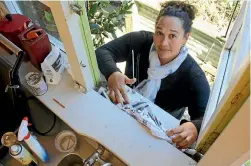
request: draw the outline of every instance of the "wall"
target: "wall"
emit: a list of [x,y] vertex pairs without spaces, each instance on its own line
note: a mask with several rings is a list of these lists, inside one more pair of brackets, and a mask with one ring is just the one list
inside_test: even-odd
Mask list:
[[199,163],[198,166],[228,166],[234,163],[244,155],[250,150],[250,96],[236,114],[225,129],[224,130],[207,152]]
[[1,20],[5,17],[8,12],[7,8],[6,7],[3,2],[0,2],[0,20]]

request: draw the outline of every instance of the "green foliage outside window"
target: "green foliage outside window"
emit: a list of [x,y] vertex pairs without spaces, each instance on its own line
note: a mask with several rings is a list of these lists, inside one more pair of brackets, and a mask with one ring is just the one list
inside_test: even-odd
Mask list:
[[87,10],[87,14],[90,27],[92,36],[93,36],[93,43],[95,48],[99,47],[105,43],[105,38],[111,37],[112,38],[117,38],[116,33],[115,33],[117,29],[124,30],[121,28],[125,27],[125,19],[126,15],[131,14],[131,9],[133,5],[133,2],[129,1],[87,1],[86,6]]

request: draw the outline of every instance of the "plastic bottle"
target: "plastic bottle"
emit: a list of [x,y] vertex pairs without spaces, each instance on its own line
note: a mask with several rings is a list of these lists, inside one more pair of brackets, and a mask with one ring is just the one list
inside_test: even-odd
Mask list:
[[31,135],[28,129],[28,119],[26,116],[22,121],[20,127],[19,126],[18,137],[18,141],[20,141],[24,140],[33,152],[44,162],[45,162],[49,161],[49,157],[46,151],[42,145]]
[[15,134],[16,133],[11,132],[7,132],[2,136],[1,141],[3,145],[4,146],[9,147],[9,154],[23,165],[30,166],[37,166],[38,164],[37,160],[36,160],[26,148],[21,145],[22,144],[17,143],[17,138]]

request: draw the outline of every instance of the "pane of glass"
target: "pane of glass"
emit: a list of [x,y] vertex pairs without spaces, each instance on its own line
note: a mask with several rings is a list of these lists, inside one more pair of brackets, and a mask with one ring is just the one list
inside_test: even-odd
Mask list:
[[53,16],[49,7],[38,1],[16,1],[16,2],[22,13],[24,15],[28,17],[32,20],[32,22],[44,29],[47,33],[59,40],[61,41]]
[[86,2],[87,10],[87,15],[91,32],[94,46],[96,48],[112,40],[125,34],[125,19],[131,12],[132,5],[133,5],[132,1],[88,1]]

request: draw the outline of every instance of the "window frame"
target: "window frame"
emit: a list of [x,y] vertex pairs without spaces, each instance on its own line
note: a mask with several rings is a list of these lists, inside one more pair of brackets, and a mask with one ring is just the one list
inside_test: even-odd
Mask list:
[[[52,12],[55,22],[59,31],[64,32],[73,38],[78,38],[78,45],[77,42],[68,42],[67,47],[69,48],[65,49],[63,41],[67,41],[69,38],[66,40],[64,35],[62,35],[59,33],[62,40],[62,42],[57,39],[49,34],[48,33],[49,39],[52,45],[57,45],[63,53],[67,55],[72,75],[74,80],[83,87],[85,91],[91,88],[95,88],[99,83],[99,79],[100,77],[95,55],[94,48],[91,37],[87,32],[91,33],[90,32],[89,24],[85,25],[81,24],[84,20],[85,22],[89,20],[85,16],[85,9],[83,6],[83,12],[80,16],[72,11],[70,8],[70,4],[74,2],[62,1],[44,1],[38,0],[42,3],[50,8]],[[15,14],[23,14],[16,1],[4,1],[10,13]],[[63,18],[64,16],[65,22],[61,18],[61,22],[56,20],[55,15],[57,15],[56,9],[64,13]],[[84,28],[85,33],[79,28]],[[70,25],[66,22],[74,23]],[[80,25],[77,27],[76,29],[76,25]],[[68,34],[72,32],[74,34]],[[81,35],[81,39],[79,38]],[[68,26],[61,26],[66,25]],[[57,25],[60,24],[60,26]]]
[[[197,143],[196,148],[201,148],[208,145],[204,145],[202,141],[206,139],[210,139],[210,133],[215,134],[210,131],[210,128],[213,122],[217,117],[216,115],[220,110],[225,101],[229,96],[229,89],[233,88],[233,84],[235,83],[235,79],[241,75],[245,72],[242,68],[248,63],[249,63],[250,47],[245,50],[242,54],[238,51],[241,47],[241,42],[249,37],[249,45],[250,43],[250,32],[246,26],[250,24],[250,12],[251,8],[250,7],[251,3],[247,1],[244,1],[241,8],[240,12],[235,22],[235,23],[230,32],[222,52],[221,55],[220,61],[218,65],[218,69],[216,77],[215,83],[211,92],[209,100],[203,120]],[[235,73],[237,72],[233,70],[238,70],[238,75]],[[239,60],[243,61],[240,64]],[[247,32],[249,33],[244,33]],[[214,122],[217,123],[219,122]],[[236,50],[237,47],[237,51]]]
[[[236,36],[238,35],[238,31],[233,27],[229,36],[227,42],[224,47],[220,56],[220,60],[218,65],[216,79],[211,92],[203,121],[201,130],[200,135],[204,132],[203,130],[206,126],[207,123],[216,109],[218,104],[222,100],[221,98],[225,91],[224,89],[229,82],[228,77],[232,73],[228,71],[233,68],[232,67],[234,59],[235,59],[231,53],[231,47],[229,47],[229,42],[231,43],[235,41]],[[78,46],[74,47],[74,41],[67,43],[72,46],[69,48],[60,47],[64,44],[60,45],[59,41],[50,35],[49,34],[50,41],[54,44],[59,45],[61,50],[67,53],[69,59],[75,59],[74,62],[70,62],[71,67],[75,65],[76,70],[81,71],[83,70],[80,64],[79,53],[74,53],[72,54],[68,53],[71,48],[75,50],[81,50],[80,52],[84,53],[86,59],[84,60],[92,58],[94,63],[94,64],[88,60],[89,68],[85,73],[93,73],[91,67],[93,66],[97,72],[97,65],[95,61],[95,56],[93,44],[92,46],[85,46],[89,43],[92,43],[90,34],[90,30],[88,31],[89,25],[84,24],[85,31],[84,36],[86,38],[82,37],[82,44],[76,44]],[[64,16],[65,22],[67,27],[61,25],[57,26],[60,32],[61,29],[70,30],[76,26],[74,26],[66,23],[72,20],[66,20],[72,17],[65,17],[68,15],[75,15],[75,21],[75,25],[80,25],[81,27],[79,20],[79,16],[68,9],[63,7],[64,3],[68,3],[70,2],[62,1],[53,2],[51,1],[39,1],[49,7],[53,10],[57,8],[62,12],[66,12]],[[73,74],[79,83],[84,86],[86,85],[85,81],[89,82],[90,86],[88,87],[94,88],[94,84],[95,84],[93,79],[94,75],[90,75],[86,77],[86,75],[80,72],[82,74]],[[17,4],[16,1],[4,1],[7,7],[11,13],[22,13]],[[242,12],[238,17],[236,22],[241,22],[241,18]],[[83,36],[83,31],[82,33],[78,30],[77,34]],[[58,18],[54,16],[55,21],[56,23]],[[87,18],[80,18],[86,21]],[[61,37],[64,42],[65,41],[64,37]],[[83,40],[87,38],[87,42]],[[241,28],[241,25],[236,28]],[[55,15],[54,11],[53,16]]]
[[240,12],[237,18],[233,27],[228,35],[227,40],[223,49],[220,56],[219,65],[218,63],[216,78],[211,92],[203,120],[202,126],[201,127],[200,134],[205,129],[208,122],[212,115],[215,111],[218,105],[225,93],[229,85],[232,74],[232,70],[235,63],[234,62],[238,55],[236,55],[233,51],[233,46],[236,42],[236,40],[239,36],[239,33],[242,27],[245,12],[246,5],[245,1],[242,5]]

